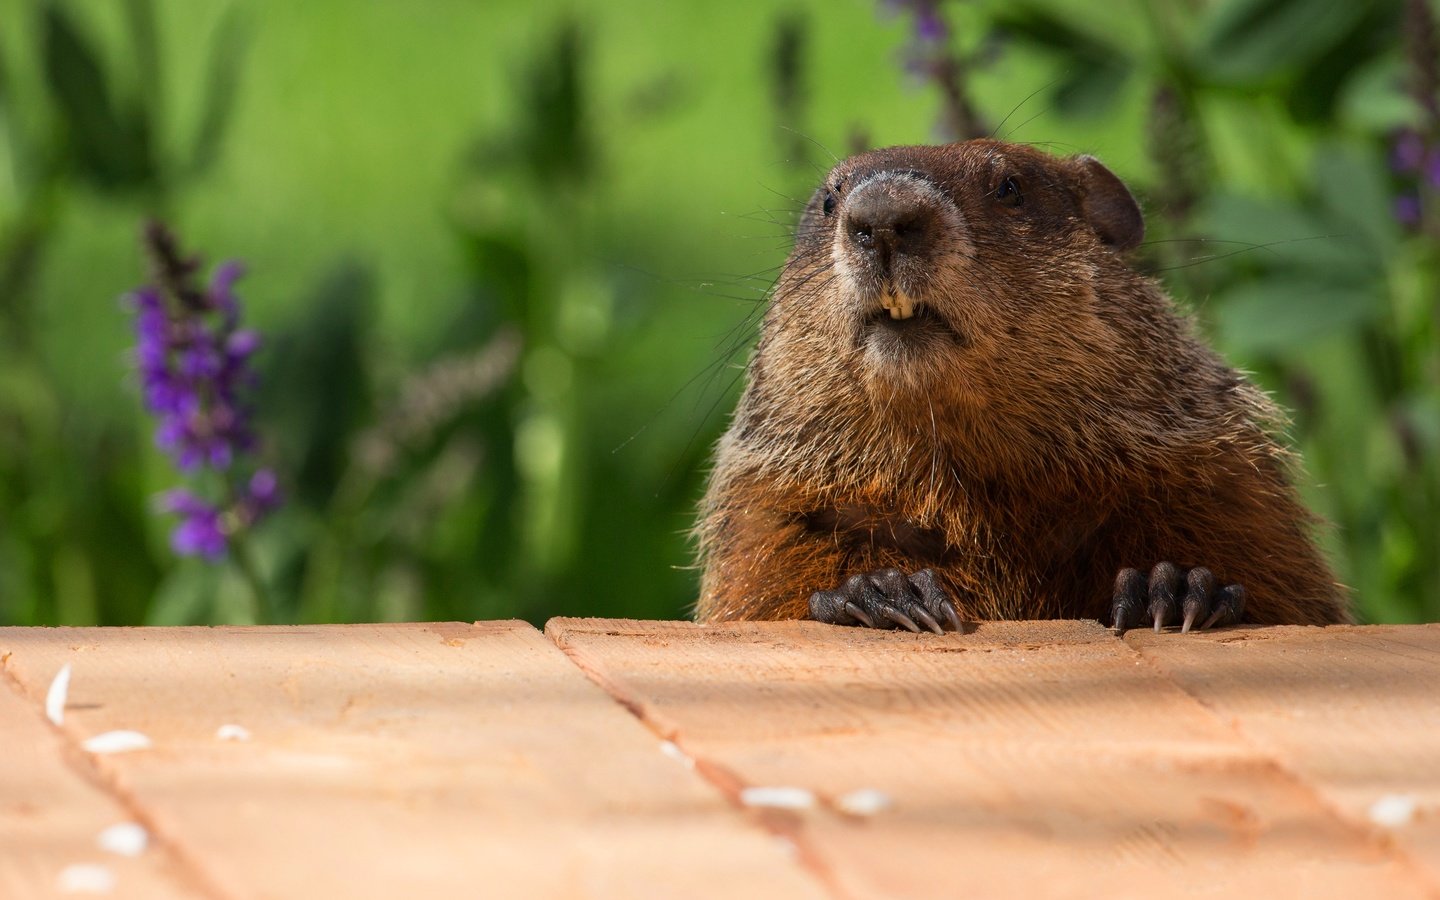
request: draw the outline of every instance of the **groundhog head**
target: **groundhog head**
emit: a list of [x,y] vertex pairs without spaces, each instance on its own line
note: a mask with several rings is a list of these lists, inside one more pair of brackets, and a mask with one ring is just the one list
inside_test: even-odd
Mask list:
[[[1135,279],[1120,254],[1140,244],[1145,226],[1136,202],[1121,181],[1092,156],[1057,158],[1024,146],[978,140],[947,145],[886,148],[851,157],[834,168],[815,192],[799,222],[795,248],[779,284],[767,331],[768,340],[829,345],[838,362],[878,391],[964,389],[1000,371],[1010,377],[1055,375],[1072,379],[1117,339],[1105,324],[1115,282]],[[994,397],[993,382],[973,396]]]

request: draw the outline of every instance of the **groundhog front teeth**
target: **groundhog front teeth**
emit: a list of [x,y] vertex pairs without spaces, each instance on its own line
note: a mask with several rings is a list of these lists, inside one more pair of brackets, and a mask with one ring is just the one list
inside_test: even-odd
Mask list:
[[888,310],[892,319],[898,320],[907,319],[914,315],[914,301],[902,292],[895,293],[887,292],[881,298],[882,306]]

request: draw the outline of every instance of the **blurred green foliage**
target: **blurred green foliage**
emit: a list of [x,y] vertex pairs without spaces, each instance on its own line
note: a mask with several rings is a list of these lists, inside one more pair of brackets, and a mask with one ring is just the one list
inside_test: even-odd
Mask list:
[[[1440,148],[1425,0],[1178,0],[1094,5],[1073,0],[944,3],[951,94],[906,63],[918,3],[802,0],[734,6],[623,0],[602,4],[385,4],[204,0],[0,0],[0,490],[0,623],[58,624],[240,621],[252,614],[232,571],[172,557],[152,498],[176,481],[140,410],[119,296],[145,278],[134,235],[147,215],[169,219],[191,245],[250,265],[239,290],[266,342],[258,420],[290,501],[253,539],[273,621],[684,615],[696,588],[686,536],[709,448],[723,426],[765,293],[786,252],[792,219],[827,165],[858,146],[937,140],[936,123],[979,119],[1005,138],[1100,156],[1138,189],[1152,232],[1139,260],[1192,308],[1223,349],[1292,408],[1312,506],[1336,525],[1324,536],[1367,621],[1440,619],[1440,211],[1435,184],[1393,171],[1388,161],[1405,128]],[[1396,199],[1416,194],[1419,221],[1397,221]]]

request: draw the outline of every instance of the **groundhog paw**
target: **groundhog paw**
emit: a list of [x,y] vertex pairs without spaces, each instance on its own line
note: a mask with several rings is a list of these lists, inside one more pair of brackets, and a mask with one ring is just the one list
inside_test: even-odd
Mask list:
[[1182,633],[1189,632],[1198,622],[1201,629],[1238,623],[1244,614],[1245,588],[1236,584],[1217,589],[1215,579],[1210,570],[1198,567],[1183,571],[1170,562],[1161,562],[1152,569],[1148,581],[1136,568],[1123,569],[1116,578],[1112,611],[1113,628],[1117,635],[1140,624],[1148,617],[1157,633],[1167,625],[1180,624]]
[[961,631],[962,627],[958,611],[939,584],[934,572],[928,568],[908,577],[900,570],[894,568],[852,576],[837,590],[815,592],[809,600],[810,617],[817,621],[839,625],[862,625],[867,627],[888,629],[901,627],[918,634],[922,627],[936,634],[943,634],[946,629]]

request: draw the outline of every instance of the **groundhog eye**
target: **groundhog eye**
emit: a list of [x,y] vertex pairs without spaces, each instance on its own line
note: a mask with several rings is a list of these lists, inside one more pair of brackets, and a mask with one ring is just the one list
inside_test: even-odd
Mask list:
[[1018,207],[1023,205],[1024,199],[1017,180],[1013,177],[1006,177],[997,189],[994,195],[997,202],[1010,207]]
[[827,191],[822,205],[823,213],[827,217],[833,214],[837,201],[835,194],[831,191]]

